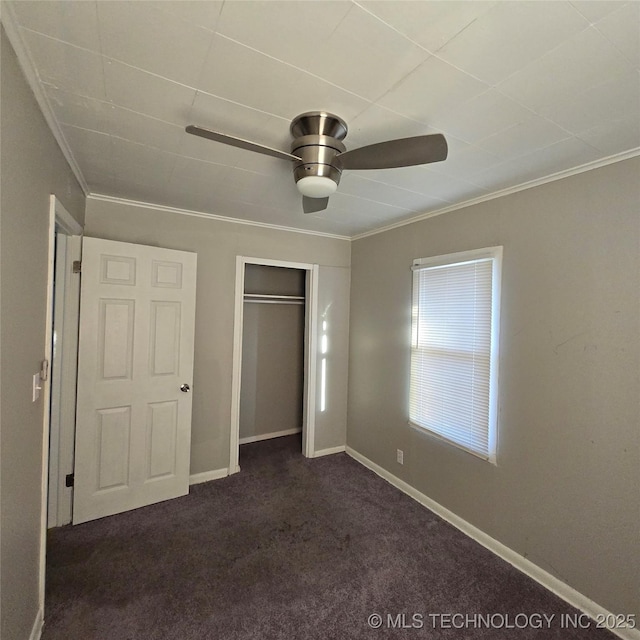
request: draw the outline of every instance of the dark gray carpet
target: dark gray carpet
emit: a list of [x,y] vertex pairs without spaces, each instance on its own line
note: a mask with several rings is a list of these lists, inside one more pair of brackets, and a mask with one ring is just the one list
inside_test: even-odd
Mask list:
[[[261,639],[347,640],[353,638],[577,639],[604,640],[614,636],[598,629],[566,629],[561,617],[579,613],[344,454],[307,461],[300,453],[300,439],[294,436],[242,446],[241,474],[193,487],[189,496],[85,524],[53,530],[49,536],[44,640],[234,640]],[[382,629],[372,629],[367,621],[371,613],[382,614]],[[539,615],[555,616],[549,624]]]

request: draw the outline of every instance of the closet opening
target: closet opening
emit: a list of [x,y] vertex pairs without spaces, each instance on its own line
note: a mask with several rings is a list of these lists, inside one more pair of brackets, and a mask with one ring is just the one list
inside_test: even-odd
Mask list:
[[238,257],[237,262],[233,372],[231,450],[229,474],[239,471],[241,445],[287,436],[299,435],[301,452],[308,457],[314,456],[313,438],[315,407],[315,336],[316,332],[315,311],[318,267],[310,264],[294,263]]
[[304,365],[305,291],[305,270],[252,264],[246,264],[245,269],[239,439],[240,446],[260,441],[302,433]]

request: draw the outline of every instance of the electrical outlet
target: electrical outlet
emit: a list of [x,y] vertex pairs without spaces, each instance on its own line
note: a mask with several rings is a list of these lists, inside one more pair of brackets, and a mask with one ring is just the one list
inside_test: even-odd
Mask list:
[[403,450],[397,449],[397,462],[402,465],[403,463]]

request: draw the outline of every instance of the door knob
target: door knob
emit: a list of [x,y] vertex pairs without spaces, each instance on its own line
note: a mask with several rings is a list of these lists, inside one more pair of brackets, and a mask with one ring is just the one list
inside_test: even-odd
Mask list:
[[190,391],[190,387],[189,384],[185,383],[181,385],[180,388],[181,391],[186,393]]

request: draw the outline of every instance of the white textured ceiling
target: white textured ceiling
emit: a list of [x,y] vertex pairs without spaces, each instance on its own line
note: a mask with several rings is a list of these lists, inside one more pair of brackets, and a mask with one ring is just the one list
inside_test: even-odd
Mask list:
[[[640,2],[592,1],[297,1],[54,1],[35,1],[3,2],[3,20],[24,66],[70,151],[89,192],[283,226],[351,236],[640,148]],[[443,132],[449,143],[449,157],[444,163],[401,169],[346,172],[326,212],[304,216],[289,163],[185,134],[184,126],[193,123],[289,151],[289,123],[297,113],[327,109],[348,122],[347,149],[398,137]]]

